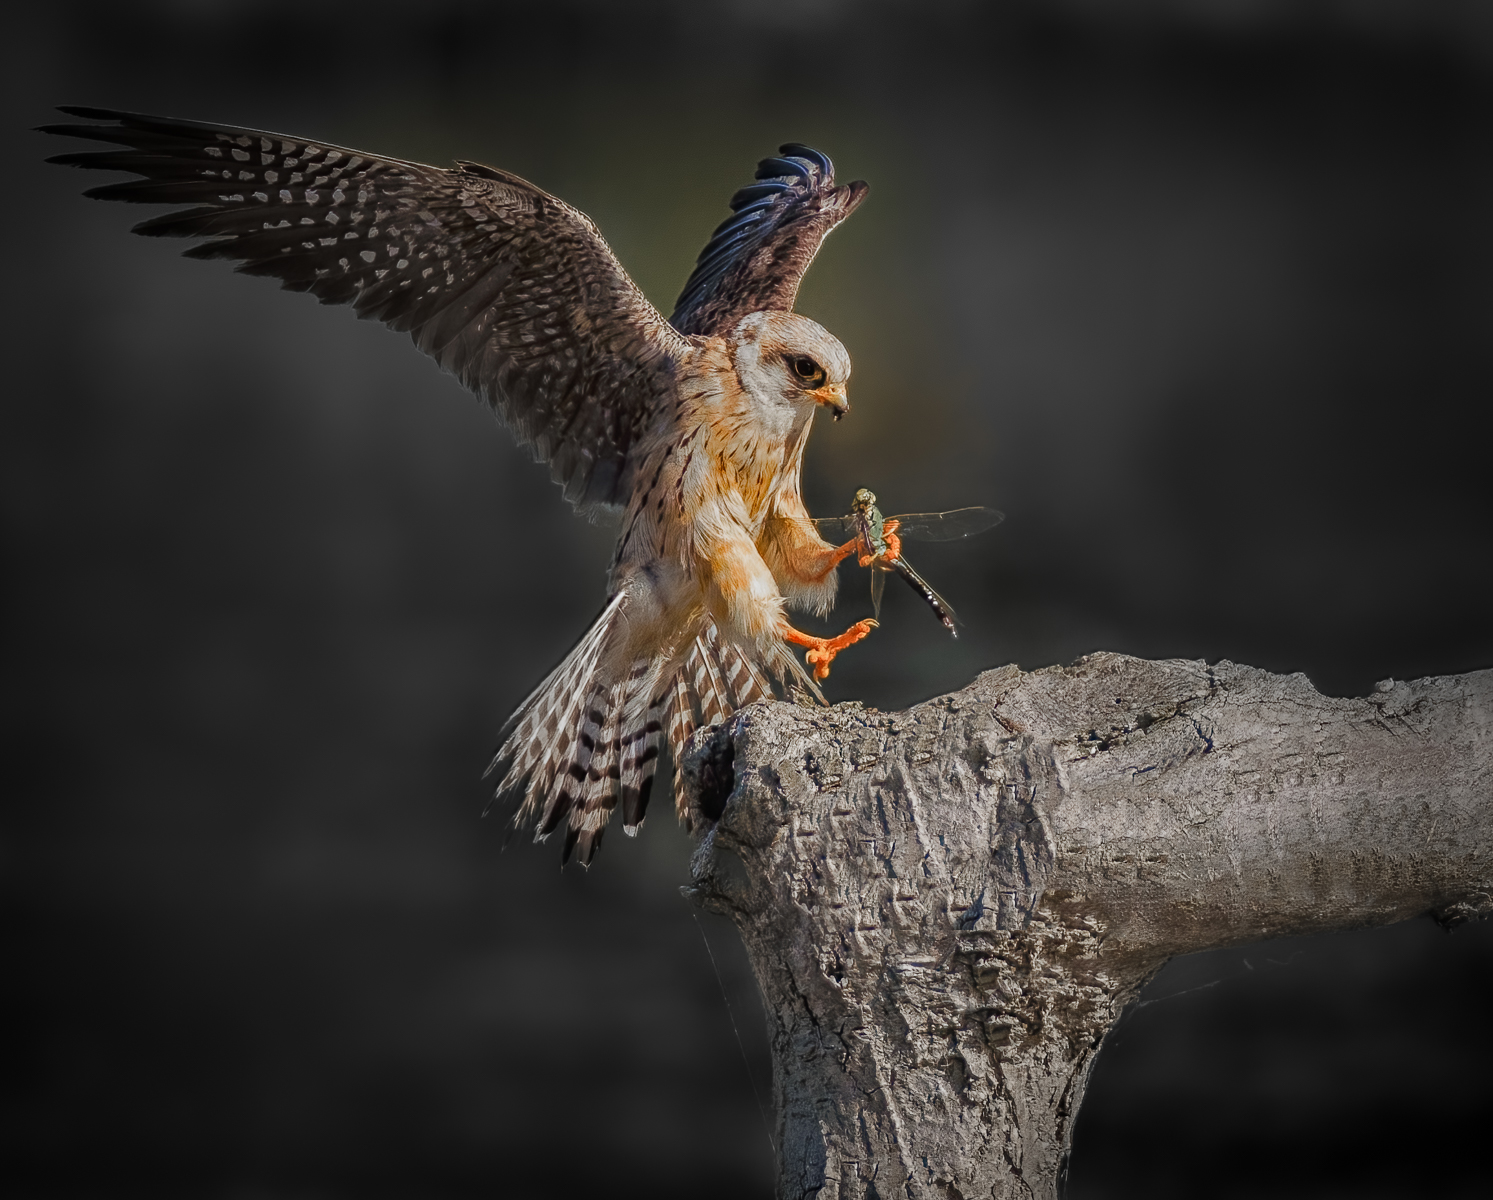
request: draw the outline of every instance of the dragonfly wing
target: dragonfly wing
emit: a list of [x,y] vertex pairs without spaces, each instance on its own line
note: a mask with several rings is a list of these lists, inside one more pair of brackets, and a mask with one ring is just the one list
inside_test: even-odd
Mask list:
[[901,522],[896,534],[905,539],[928,541],[942,541],[955,540],[983,532],[1000,523],[1004,518],[1004,513],[989,507],[969,507],[944,512],[903,514],[889,519]]
[[871,570],[871,595],[873,607],[873,615],[879,619],[887,571],[877,566],[873,566]]
[[837,517],[812,519],[812,523],[822,538],[831,543],[841,544],[859,535],[859,523],[855,517]]

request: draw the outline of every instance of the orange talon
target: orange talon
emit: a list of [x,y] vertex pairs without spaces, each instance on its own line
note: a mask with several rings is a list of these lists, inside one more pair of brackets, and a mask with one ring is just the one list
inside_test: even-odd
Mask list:
[[901,557],[901,539],[895,532],[900,526],[900,520],[893,519],[883,522],[882,536],[887,548],[883,553],[865,553],[858,556],[858,564],[863,568],[868,568],[873,563],[879,560],[888,565],[896,561]]
[[884,556],[884,562],[891,563],[897,561],[901,555],[901,540],[896,531],[900,526],[900,521],[893,519],[885,521],[883,528],[883,536],[888,548]]
[[806,660],[814,669],[814,678],[823,679],[828,677],[830,664],[838,652],[868,636],[869,632],[878,625],[877,621],[867,618],[857,622],[839,636],[826,639],[803,633],[786,625],[783,634],[787,641],[807,647]]

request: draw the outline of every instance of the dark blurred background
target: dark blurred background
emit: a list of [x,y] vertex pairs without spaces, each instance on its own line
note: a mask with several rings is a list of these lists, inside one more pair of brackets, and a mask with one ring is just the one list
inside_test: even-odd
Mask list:
[[[60,103],[113,106],[271,128],[420,160],[480,159],[520,173],[587,210],[665,313],[731,193],[782,140],[809,141],[874,190],[811,271],[799,307],[840,335],[856,360],[852,419],[815,433],[804,486],[813,511],[836,514],[864,483],[893,511],[995,504],[1009,520],[977,542],[913,551],[967,623],[954,643],[903,589],[889,589],[882,630],[836,663],[830,694],[893,709],[957,687],[1001,662],[1041,668],[1099,649],[1302,671],[1326,694],[1364,695],[1375,681],[1493,667],[1489,598],[1493,9],[1449,0],[958,3],[285,3],[155,1],[12,9],[3,45],[8,367],[2,467],[9,563],[2,876],[7,918],[3,1189],[8,1196],[405,1197],[771,1194],[771,1155],[753,1091],[769,1091],[761,1012],[733,930],[679,899],[691,846],[662,804],[637,842],[613,834],[590,873],[556,870],[557,849],[506,836],[477,778],[503,718],[591,621],[602,598],[612,531],[576,520],[530,456],[402,337],[126,233],[147,212],[79,198],[98,178],[41,163],[74,145],[27,132]],[[1486,1196],[1493,936],[1486,922],[1446,935],[1425,919],[1385,930],[1220,951],[1169,965],[1104,1048],[1078,1129],[1071,1197]],[[869,610],[863,579],[847,574],[836,626]]]

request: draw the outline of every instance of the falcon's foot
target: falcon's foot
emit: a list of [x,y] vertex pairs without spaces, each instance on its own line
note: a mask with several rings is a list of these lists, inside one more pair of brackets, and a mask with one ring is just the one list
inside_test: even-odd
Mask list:
[[900,520],[887,520],[883,527],[882,535],[887,547],[886,551],[880,555],[872,554],[863,554],[858,557],[858,563],[863,568],[869,568],[873,562],[880,561],[888,565],[897,561],[901,556],[901,539],[895,532],[900,526]]
[[885,562],[890,563],[897,561],[901,556],[901,540],[896,531],[900,526],[900,520],[887,520],[883,527],[883,537],[887,544],[888,549],[883,558]]
[[865,638],[878,623],[872,619],[865,619],[855,623],[845,633],[833,638],[821,638],[801,632],[789,626],[784,627],[783,635],[787,641],[807,647],[806,661],[812,667],[815,678],[822,679],[827,678],[831,663],[838,652]]

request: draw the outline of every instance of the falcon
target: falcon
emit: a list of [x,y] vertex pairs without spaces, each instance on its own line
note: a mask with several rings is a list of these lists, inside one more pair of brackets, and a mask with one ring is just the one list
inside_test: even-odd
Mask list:
[[[836,184],[830,158],[801,144],[784,144],[730,200],[732,214],[709,239],[668,321],[647,301],[586,215],[514,174],[464,160],[449,170],[271,132],[92,108],[60,110],[87,123],[44,126],[42,131],[106,143],[113,148],[58,155],[51,162],[139,176],[88,190],[92,198],[186,206],[134,226],[143,235],[204,238],[186,256],[235,261],[241,273],[266,276],[399,330],[488,404],[550,470],[579,511],[621,510],[620,533],[601,614],[573,649],[512,715],[488,772],[500,771],[498,793],[518,796],[517,822],[534,821],[537,840],[564,828],[562,857],[589,865],[618,803],[629,835],[642,826],[665,734],[676,764],[693,732],[780,688],[799,684],[817,697],[835,654],[868,635],[875,621],[861,620],[837,637],[819,638],[792,627],[788,607],[826,614],[836,597],[836,568],[858,545],[826,543],[809,519],[799,491],[803,452],[815,412],[845,415],[851,363],[844,346],[816,322],[791,312],[801,278],[827,234],[865,199],[866,183]],[[675,810],[688,820],[676,769]],[[789,647],[806,648],[803,665]]]

